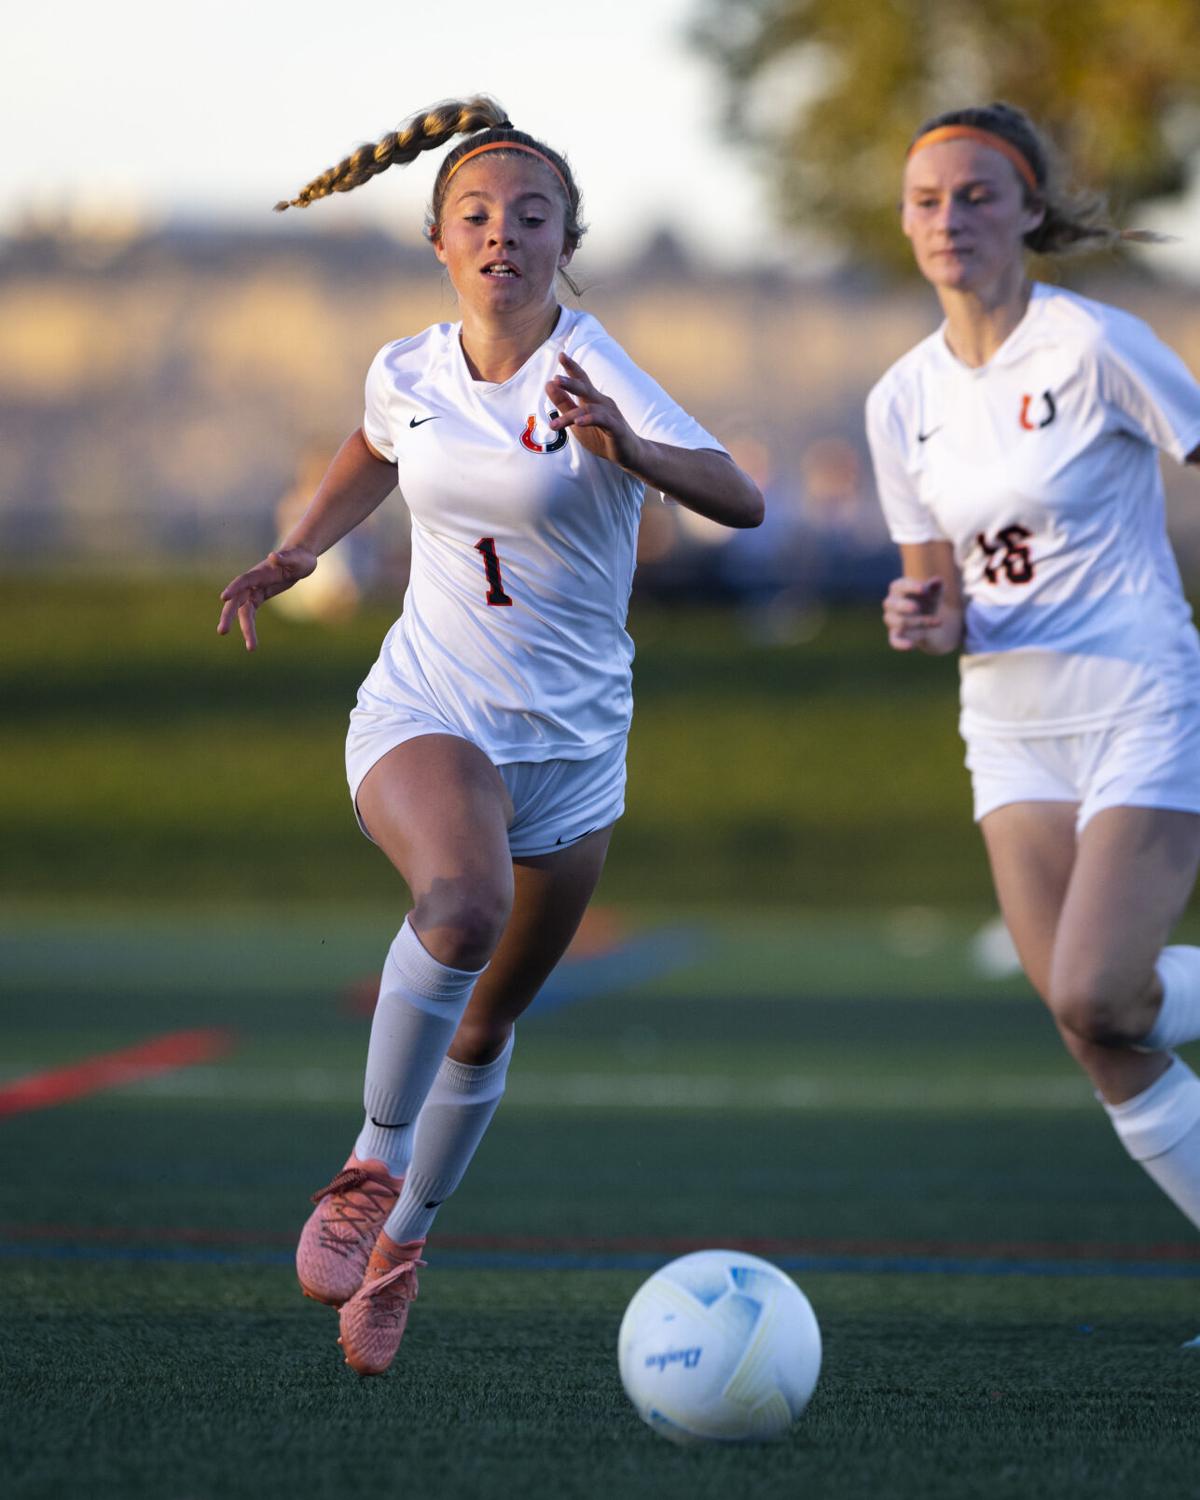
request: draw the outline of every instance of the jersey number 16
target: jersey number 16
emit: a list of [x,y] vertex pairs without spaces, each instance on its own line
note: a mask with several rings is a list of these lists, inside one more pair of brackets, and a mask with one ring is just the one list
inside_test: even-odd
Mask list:
[[1032,581],[1035,570],[1028,542],[1033,533],[1021,524],[1013,524],[1000,529],[991,540],[982,532],[977,535],[977,544],[985,555],[984,576],[989,584],[996,584],[1002,576],[1011,584],[1026,584]]

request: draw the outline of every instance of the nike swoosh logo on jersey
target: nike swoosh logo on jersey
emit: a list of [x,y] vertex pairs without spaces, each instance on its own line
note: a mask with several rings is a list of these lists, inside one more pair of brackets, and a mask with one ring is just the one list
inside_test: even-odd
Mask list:
[[943,424],[940,424],[926,432],[918,432],[917,437],[918,442],[922,444],[942,429]]
[[436,414],[418,419],[415,416],[410,418],[410,428],[415,428],[431,420],[439,419],[440,414]]

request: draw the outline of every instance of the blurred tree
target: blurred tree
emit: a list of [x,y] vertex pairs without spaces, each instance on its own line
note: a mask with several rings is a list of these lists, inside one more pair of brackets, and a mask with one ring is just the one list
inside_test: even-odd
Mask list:
[[842,246],[849,244],[861,260],[894,267],[910,264],[905,245],[896,231],[896,206],[903,152],[922,120],[945,109],[1002,99],[1024,108],[1050,132],[1084,184],[1106,190],[1120,222],[1139,201],[1180,192],[1186,182],[1189,156],[1200,147],[1200,0],[820,0],[700,0],[692,38],[724,74],[730,127],[758,151],[778,185],[780,216]]

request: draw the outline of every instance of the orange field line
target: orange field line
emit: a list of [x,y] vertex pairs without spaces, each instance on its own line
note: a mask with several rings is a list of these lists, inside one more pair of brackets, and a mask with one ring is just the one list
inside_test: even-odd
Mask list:
[[105,1089],[114,1088],[183,1067],[209,1062],[228,1054],[234,1043],[234,1033],[228,1028],[189,1029],[156,1037],[123,1049],[94,1056],[72,1064],[31,1074],[0,1086],[0,1117],[59,1105]]

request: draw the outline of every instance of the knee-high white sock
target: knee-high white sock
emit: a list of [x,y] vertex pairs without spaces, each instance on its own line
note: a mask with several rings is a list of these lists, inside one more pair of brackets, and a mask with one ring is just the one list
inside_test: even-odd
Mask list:
[[470,1066],[445,1057],[420,1114],[412,1158],[399,1199],[385,1225],[385,1231],[397,1244],[425,1238],[439,1207],[457,1188],[481,1141],[502,1098],[514,1041],[512,1034],[499,1058],[483,1066]]
[[1200,948],[1176,945],[1164,948],[1155,966],[1164,991],[1162,1004],[1151,1030],[1138,1046],[1144,1050],[1166,1050],[1183,1043],[1200,1039]]
[[407,919],[388,951],[370,1035],[364,1090],[365,1121],[354,1148],[359,1159],[380,1158],[394,1176],[403,1175],[412,1154],[416,1120],[467,1005],[480,971],[463,971],[442,964],[427,952]]
[[1200,1080],[1179,1058],[1173,1058],[1166,1072],[1144,1092],[1121,1104],[1104,1105],[1124,1146],[1129,1153],[1196,1227],[1200,1227]]

